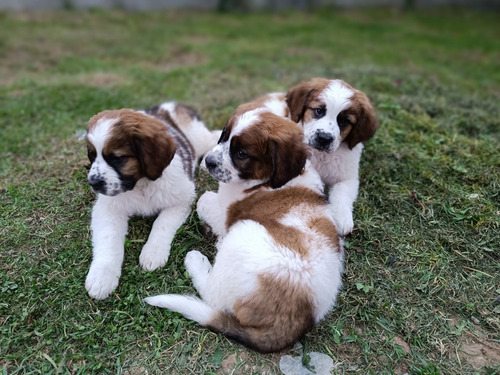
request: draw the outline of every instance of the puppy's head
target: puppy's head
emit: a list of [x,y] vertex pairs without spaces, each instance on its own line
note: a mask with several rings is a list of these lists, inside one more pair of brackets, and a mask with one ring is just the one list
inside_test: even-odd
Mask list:
[[241,114],[237,114],[230,118],[221,135],[218,145],[204,158],[207,168],[214,178],[224,183],[246,181],[253,185],[263,184],[276,189],[300,174],[305,164],[307,156],[307,148],[303,141],[303,132],[291,121],[262,109],[256,109]]
[[91,163],[91,167],[88,176],[88,181],[95,192],[111,196],[133,189],[139,179],[145,177],[151,180],[156,180],[161,176],[163,171],[170,163],[175,154],[176,146],[175,141],[167,133],[165,125],[160,121],[144,114],[127,109],[111,110],[101,112],[91,118],[88,123],[87,138],[88,157]]
[[305,141],[312,147],[320,151],[329,152],[335,151],[342,142],[346,142],[350,150],[359,143],[370,139],[374,134],[378,126],[376,116],[370,101],[364,93],[353,88],[341,80],[330,80],[319,78],[315,78],[309,81],[300,83],[289,90],[286,99],[292,120],[303,125]]

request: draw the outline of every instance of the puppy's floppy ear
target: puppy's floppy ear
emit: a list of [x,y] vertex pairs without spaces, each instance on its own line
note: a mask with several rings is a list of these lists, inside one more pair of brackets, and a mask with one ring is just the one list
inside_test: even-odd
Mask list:
[[268,152],[270,153],[272,161],[272,172],[270,182],[273,189],[281,187],[289,181],[299,175],[304,167],[308,154],[307,146],[303,141],[303,132],[294,124],[295,129],[285,129],[270,140],[268,147]]
[[307,104],[309,99],[311,95],[316,89],[308,82],[302,82],[288,90],[286,97],[286,101],[288,108],[290,112],[290,116],[293,121],[297,123],[301,121],[307,108]]
[[350,148],[351,149],[359,143],[369,140],[375,133],[379,125],[375,112],[367,96],[362,91],[356,91],[356,92],[351,99],[352,103],[352,108],[356,117],[356,122],[351,130],[345,140]]
[[161,176],[164,169],[169,165],[175,154],[176,148],[176,143],[172,138],[165,134],[156,137],[152,136],[139,136],[134,139],[134,144],[141,167],[146,177],[151,180],[156,180]]
[[158,120],[134,111],[125,111],[120,117],[121,127],[122,131],[127,132],[136,156],[139,161],[142,172],[144,176],[151,180],[156,180],[161,176],[164,169],[169,165],[175,154],[176,148],[176,143],[174,139],[167,134],[167,129],[163,123]]

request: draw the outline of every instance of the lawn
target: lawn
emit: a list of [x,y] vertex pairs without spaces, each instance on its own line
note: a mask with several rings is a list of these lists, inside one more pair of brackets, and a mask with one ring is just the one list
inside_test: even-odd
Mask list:
[[[184,254],[193,247],[213,258],[216,247],[194,212],[178,232],[166,268],[152,272],[142,271],[137,258],[150,230],[153,219],[135,218],[130,222],[123,273],[118,290],[104,302],[89,298],[83,285],[91,258],[89,219],[94,197],[86,181],[88,164],[83,136],[87,120],[98,111],[125,107],[142,108],[173,99],[192,105],[211,129],[221,128],[237,105],[266,92],[285,90],[302,80],[317,76],[342,79],[367,93],[376,108],[381,125],[374,138],[367,143],[362,159],[360,195],[354,207],[355,231],[346,238],[344,287],[335,310],[301,340],[308,350],[327,354],[335,361],[337,374],[493,374],[500,372],[500,30],[497,13],[448,10],[402,12],[390,10],[344,11],[329,9],[311,13],[235,14],[176,12],[127,13],[120,11],[25,13],[0,13],[0,366],[5,374],[279,374],[279,357],[290,352],[267,355],[256,354],[175,314],[144,304],[143,297],[164,292],[189,293],[194,291],[183,265]],[[214,180],[202,171],[197,176],[199,192],[217,187]]]

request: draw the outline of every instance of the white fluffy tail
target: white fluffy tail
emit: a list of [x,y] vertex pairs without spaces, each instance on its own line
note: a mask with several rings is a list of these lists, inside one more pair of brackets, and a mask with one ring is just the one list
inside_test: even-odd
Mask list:
[[144,298],[144,301],[149,304],[155,306],[168,309],[175,312],[181,313],[185,318],[193,320],[204,326],[210,322],[216,314],[216,311],[202,300],[194,296],[171,294],[167,294]]

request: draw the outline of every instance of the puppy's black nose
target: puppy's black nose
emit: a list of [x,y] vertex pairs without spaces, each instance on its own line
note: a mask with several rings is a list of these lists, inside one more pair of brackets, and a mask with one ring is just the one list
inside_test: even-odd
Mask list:
[[216,159],[212,153],[209,153],[205,159],[205,163],[208,170],[212,170],[217,167],[217,163]]
[[102,191],[105,186],[105,181],[101,178],[99,176],[91,175],[88,179],[90,185],[93,189],[93,190],[97,192]]
[[335,139],[333,135],[329,133],[325,132],[321,130],[317,130],[315,134],[315,142],[319,148],[325,149],[329,147],[330,145],[334,140]]

